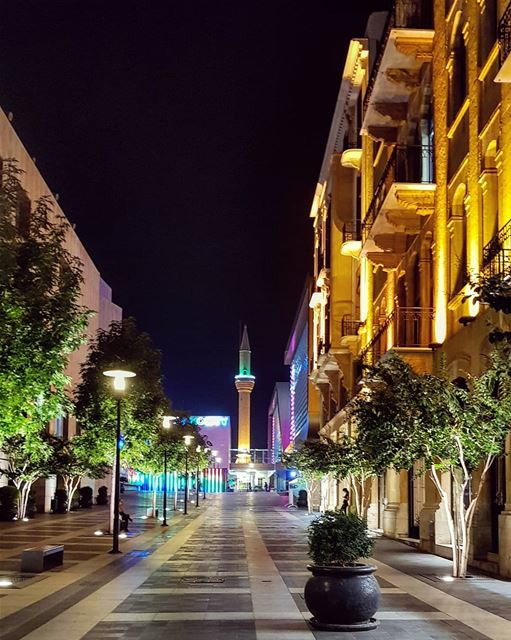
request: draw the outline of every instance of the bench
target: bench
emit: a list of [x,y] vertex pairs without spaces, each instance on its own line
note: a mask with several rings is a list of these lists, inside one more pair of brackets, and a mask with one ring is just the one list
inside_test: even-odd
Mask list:
[[27,548],[22,552],[21,561],[21,572],[34,573],[40,573],[44,571],[63,564],[64,545],[46,545],[46,546]]

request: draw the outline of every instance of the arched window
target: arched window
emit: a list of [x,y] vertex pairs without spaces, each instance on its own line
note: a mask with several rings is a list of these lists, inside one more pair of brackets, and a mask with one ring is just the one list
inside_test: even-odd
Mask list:
[[459,10],[454,22],[453,36],[451,42],[451,64],[450,105],[449,113],[451,122],[453,121],[464,102],[468,92],[467,59],[467,55],[464,36],[461,22],[462,14]]
[[457,294],[467,281],[467,225],[465,205],[466,185],[462,182],[456,189],[452,202],[449,224],[450,238],[450,289],[451,295]]

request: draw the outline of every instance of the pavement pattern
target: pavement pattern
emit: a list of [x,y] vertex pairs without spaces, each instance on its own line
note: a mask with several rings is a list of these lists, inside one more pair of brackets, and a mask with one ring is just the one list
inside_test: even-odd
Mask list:
[[338,640],[438,640],[485,639],[502,640],[511,638],[511,583],[486,577],[463,581],[445,582],[440,578],[449,574],[449,563],[441,558],[420,553],[400,543],[387,540],[378,541],[374,559],[382,595],[378,629],[370,632],[346,633],[320,632],[308,626],[309,613],[303,598],[303,588],[308,578],[306,532],[309,517],[301,512],[285,510],[285,501],[275,494],[249,493],[245,494],[225,494],[209,498],[187,516],[173,513],[168,530],[155,526],[140,532],[138,539],[125,541],[123,557],[96,555],[61,572],[45,574],[45,578],[18,591],[0,590],[0,637],[4,640],[102,640],[113,638],[128,640],[186,639],[227,640]]

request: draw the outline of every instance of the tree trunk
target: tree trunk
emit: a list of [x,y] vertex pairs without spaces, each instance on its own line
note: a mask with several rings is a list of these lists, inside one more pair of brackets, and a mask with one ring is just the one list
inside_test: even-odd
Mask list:
[[456,537],[454,521],[449,506],[449,501],[447,493],[442,486],[435,466],[433,465],[429,470],[431,478],[441,498],[441,505],[443,506],[449,530],[452,548],[452,560],[453,564],[452,569],[452,574],[454,577],[458,577],[459,569],[458,560],[458,556],[456,552]]

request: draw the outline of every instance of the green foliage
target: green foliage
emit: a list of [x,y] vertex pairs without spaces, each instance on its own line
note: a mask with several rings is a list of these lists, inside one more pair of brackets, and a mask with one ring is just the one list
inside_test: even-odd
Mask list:
[[339,511],[327,511],[312,521],[308,528],[308,534],[309,554],[315,565],[320,566],[354,566],[360,558],[366,558],[370,556],[375,542],[369,537],[366,521],[351,513],[346,515]]
[[19,492],[17,488],[13,486],[8,485],[0,487],[0,520],[5,521],[12,521],[17,513],[17,505]]
[[0,192],[0,447],[6,438],[33,435],[24,444],[24,449],[38,448],[37,435],[49,421],[68,412],[69,404],[65,391],[69,381],[64,372],[69,354],[78,348],[83,341],[89,313],[79,302],[82,282],[82,264],[66,248],[65,243],[70,230],[65,218],[53,210],[49,198],[42,198],[31,205],[20,183],[21,172],[14,160],[3,160]]
[[125,441],[122,457],[123,463],[142,470],[153,457],[156,434],[161,430],[162,416],[169,412],[169,403],[163,391],[160,356],[160,352],[154,348],[148,334],[139,331],[133,318],[128,318],[118,322],[113,322],[107,330],[100,330],[90,346],[88,356],[81,369],[81,382],[76,389],[75,412],[83,434],[88,440],[96,458],[106,460],[111,464],[115,452],[116,400],[112,387],[112,381],[103,375],[104,370],[121,368],[135,372],[137,377],[128,380],[126,392],[122,395],[122,431]]
[[329,458],[330,443],[320,440],[307,440],[301,444],[298,448],[288,453],[282,454],[282,463],[288,468],[295,468],[299,470],[303,476],[308,482],[318,480],[330,471],[331,465]]
[[511,421],[511,403],[509,362],[505,355],[494,351],[489,369],[478,377],[470,378],[468,389],[457,387],[445,377],[416,373],[399,356],[391,353],[372,367],[365,381],[365,389],[354,402],[353,414],[357,424],[359,445],[380,472],[392,466],[398,469],[410,469],[416,460],[423,459],[426,467],[434,466],[441,470],[466,467],[473,471],[484,457],[500,455]]
[[471,287],[474,293],[473,296],[475,300],[487,304],[496,311],[501,311],[507,314],[511,313],[511,267],[508,266],[501,271],[496,273],[488,273],[482,272],[475,277],[471,279]]
[[40,477],[46,477],[52,474],[51,458],[52,452],[51,437],[43,431],[36,435],[26,436],[20,435],[7,437],[2,441],[3,464],[0,472],[15,484],[19,488],[24,483],[32,483]]
[[54,474],[66,478],[79,478],[85,476],[92,478],[102,478],[110,469],[103,452],[99,451],[93,444],[88,433],[75,436],[70,440],[65,440],[58,438],[51,438],[52,454],[51,464]]

